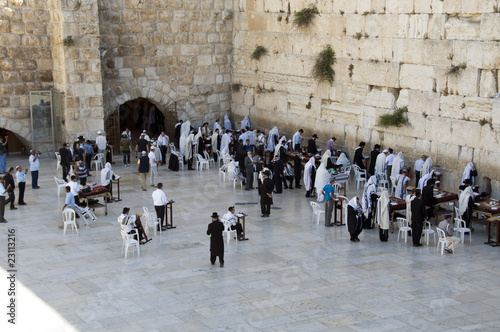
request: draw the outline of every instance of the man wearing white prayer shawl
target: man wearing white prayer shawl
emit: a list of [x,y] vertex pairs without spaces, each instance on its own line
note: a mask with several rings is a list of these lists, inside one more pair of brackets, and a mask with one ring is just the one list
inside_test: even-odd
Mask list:
[[[475,205],[474,200],[474,196],[472,188],[469,184],[459,196],[459,211],[461,219],[465,221],[467,226],[465,227],[470,228],[473,210]],[[472,228],[471,231],[473,230]]]
[[226,130],[226,133],[222,136],[221,141],[221,145],[220,147],[221,151],[225,149],[225,148],[229,148],[230,139],[229,130]]
[[323,202],[324,200],[324,196],[325,195],[321,194],[321,190],[325,187],[325,185],[329,183],[330,175],[326,167],[327,166],[327,162],[331,155],[330,151],[326,151],[323,155],[321,161],[321,163],[316,172],[316,175],[314,187],[316,188],[317,196],[318,194],[317,201],[319,202]]
[[189,132],[184,132],[181,136],[179,140],[179,150],[182,156],[184,157],[186,152],[186,142],[188,135],[189,137]]
[[[284,146],[286,141],[286,137],[284,135],[279,141],[279,142],[275,147],[274,153],[274,157],[278,157],[282,159],[282,160],[286,160],[286,152]],[[283,146],[283,150],[281,149]]]
[[388,238],[388,232],[390,225],[390,201],[388,192],[384,190],[381,194],[380,198],[378,199],[376,213],[376,221],[379,225],[380,229],[379,232],[379,237],[382,242],[387,242]]
[[404,159],[403,152],[399,152],[395,158],[394,158],[392,166],[391,175],[392,177],[397,178],[400,174],[401,169],[405,168],[404,167]]
[[231,122],[227,114],[224,117],[224,126],[226,130],[230,130],[232,129],[231,124]]
[[307,191],[306,193],[306,197],[311,197],[311,196],[313,192],[315,177],[316,169],[314,156],[309,159],[309,161],[305,164],[304,169],[304,176],[303,180],[305,189]]
[[473,185],[475,182],[475,176],[478,176],[477,171],[473,162],[469,162],[466,166],[463,173],[461,184],[464,185],[465,185],[465,180],[470,180]]
[[337,165],[348,166],[351,164],[349,160],[344,152],[343,151],[337,160],[336,163]]
[[427,174],[429,174],[432,170],[433,172],[433,165],[432,158],[428,157],[422,166],[421,173],[421,177],[422,177]]
[[386,169],[386,158],[388,151],[389,150],[385,149],[377,156],[375,167],[375,175],[376,175],[378,179],[385,179]]
[[420,178],[417,189],[423,190],[423,186],[424,188],[427,184],[428,180],[432,178],[434,172],[433,170],[429,173],[428,173]]
[[350,241],[355,242],[359,242],[360,240],[358,236],[362,232],[363,218],[364,218],[363,211],[361,207],[359,202],[359,198],[356,196],[350,200],[347,206],[347,221],[346,226],[350,234]]
[[409,225],[411,225],[412,218],[411,213],[411,203],[415,198],[415,189],[413,189],[411,194],[406,196],[405,200],[406,202],[406,218],[408,221]]
[[218,145],[219,129],[218,129],[212,134],[211,139],[211,145],[212,151],[214,155],[215,156],[218,149]]
[[183,133],[187,132],[189,135],[189,133],[191,130],[191,125],[190,121],[187,121],[181,124],[181,133],[180,131],[181,137]]
[[375,205],[377,200],[376,196],[377,192],[377,180],[376,176],[371,176],[368,180],[364,187],[364,190],[361,202],[364,213],[366,220],[366,225],[368,226],[363,228],[373,228],[372,221],[373,213],[375,209]]
[[213,133],[215,133],[218,128],[219,132],[222,130],[222,129],[219,123],[219,119],[217,119],[214,124],[213,129]]
[[396,179],[396,191],[395,195],[396,197],[401,199],[405,199],[407,187],[410,180],[408,176],[407,177],[407,173],[406,169],[403,169]]
[[248,114],[247,116],[243,117],[245,118],[241,121],[241,128],[240,128],[241,130],[245,129],[246,131],[246,129],[251,127],[251,123],[250,122]]
[[188,170],[194,170],[193,165],[192,167],[193,161],[193,146],[194,134],[192,133],[190,133],[186,140],[185,147],[185,158],[188,164]]
[[267,150],[270,151],[274,151],[275,146],[276,142],[275,141],[279,136],[278,128],[276,126],[272,128],[269,133],[268,138]]

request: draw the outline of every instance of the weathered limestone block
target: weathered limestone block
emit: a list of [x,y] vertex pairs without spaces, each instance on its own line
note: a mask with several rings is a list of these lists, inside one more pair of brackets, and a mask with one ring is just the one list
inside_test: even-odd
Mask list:
[[363,103],[367,93],[367,86],[362,84],[346,83],[344,87],[342,100],[344,103],[353,104],[359,104]]
[[397,107],[401,107],[408,106],[409,104],[409,89],[402,89],[399,91],[399,95],[396,104]]
[[395,87],[399,87],[399,70],[400,66],[399,63],[385,63],[380,61],[376,63],[374,62],[359,62],[353,66],[355,66],[353,71],[352,82],[362,82],[366,84],[380,86]]
[[470,147],[477,147],[478,143],[476,139],[480,137],[480,131],[481,127],[479,123],[471,121],[459,120],[451,120],[451,141],[454,144]]
[[480,127],[480,134],[476,137],[479,137],[479,140],[474,142],[475,143],[475,147],[480,149],[498,152],[500,152],[499,146],[500,142],[500,139],[498,131],[495,131],[489,124],[481,125],[477,123],[475,124]]
[[500,16],[496,13],[486,13],[482,15],[480,23],[480,38],[483,40],[499,40],[498,33],[500,30]]
[[450,95],[446,96],[441,96],[440,101],[440,111],[441,117],[456,119],[464,119],[465,105],[463,96],[455,95]]
[[[313,112],[312,104],[310,109],[305,108],[311,100],[311,103],[313,102],[309,97],[300,95],[288,95],[285,99],[281,101],[281,106],[279,103],[275,104],[273,100],[268,100],[268,101],[272,107],[268,109],[278,109],[282,112],[287,111],[295,116],[300,116],[305,113],[309,113]],[[316,111],[320,108],[317,105],[315,109]],[[282,107],[283,104],[289,106]],[[256,96],[256,104],[258,98]],[[263,104],[259,104],[258,106]]]
[[467,48],[467,65],[470,66],[483,69],[498,69],[500,66],[500,59],[497,54],[500,54],[500,43],[496,42],[470,42],[470,47]]
[[378,108],[382,108],[393,109],[395,106],[395,102],[396,102],[394,94],[386,91],[382,91],[379,89],[374,89],[368,93],[364,101],[365,105],[374,107]]
[[489,98],[471,97],[465,97],[464,100],[465,107],[464,110],[464,117],[473,121],[489,120],[492,116],[493,107],[493,103],[494,99]]
[[448,75],[448,86],[449,90],[461,95],[470,96],[478,96],[479,90],[480,71],[476,68],[465,68],[464,70],[460,69],[458,73]]
[[433,67],[429,66],[418,65],[408,64],[401,65],[400,77],[399,81],[402,88],[417,89],[425,91],[431,91],[435,86],[433,78]]
[[399,15],[395,14],[386,14],[384,15],[380,15],[367,17],[366,22],[366,27],[367,31],[371,34],[373,23],[375,23],[377,27],[378,34],[373,35],[382,38],[394,38],[398,36],[399,22]]
[[429,35],[428,34],[428,29],[429,15],[425,14],[417,14],[413,15],[410,15],[409,18],[408,33],[407,38],[424,38]]
[[359,32],[363,33],[365,30],[365,17],[364,15],[354,14],[344,14],[345,19],[346,35],[350,35],[352,36]]
[[426,139],[437,142],[448,143],[452,141],[450,141],[451,135],[451,128],[452,120],[450,119],[439,117],[428,116],[426,119],[426,131],[425,135]]
[[371,128],[375,127],[376,123],[376,117],[377,111],[375,107],[365,106],[367,105],[361,105],[360,122],[360,126],[364,128]]
[[453,43],[451,41],[431,40],[425,40],[423,43],[423,64],[437,66],[449,66],[450,64],[449,54],[451,53]]
[[441,14],[435,14],[430,16],[428,24],[428,37],[431,39],[437,39],[441,40],[444,39],[445,33],[445,24],[447,19],[447,15]]
[[[468,17],[462,16],[450,16],[445,24],[446,38],[454,40],[457,39],[465,39],[463,40],[477,39],[480,34],[481,16],[476,15]],[[460,0],[456,0],[457,2]]]
[[414,12],[413,0],[386,0],[386,9],[388,13],[410,13]]
[[494,99],[492,102],[492,124],[496,126],[500,125],[500,100]]
[[326,120],[330,119],[344,124],[359,125],[361,112],[361,107],[357,105],[347,104],[343,104],[334,102],[328,105],[323,105],[321,111],[321,118]]
[[339,0],[333,2],[333,12],[337,13],[338,12],[343,11],[346,13],[354,13],[356,10],[356,1],[348,0]]
[[419,1],[414,1],[414,11],[417,13],[432,13],[432,0],[417,0]]
[[459,13],[461,12],[462,0],[451,0],[443,2],[443,12],[448,13]]
[[247,16],[248,24],[248,30],[251,31],[266,31],[267,27],[267,20],[268,16],[264,13],[252,13]]
[[494,96],[498,91],[498,79],[496,71],[490,70],[482,70],[481,73],[479,92],[479,96],[482,97],[490,98]]

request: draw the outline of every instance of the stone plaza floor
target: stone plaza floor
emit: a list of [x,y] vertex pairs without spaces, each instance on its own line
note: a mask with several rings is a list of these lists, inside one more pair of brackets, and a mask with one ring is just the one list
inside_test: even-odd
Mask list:
[[[154,211],[151,195],[154,187],[142,192],[134,157],[132,167],[124,167],[119,159],[113,169],[120,177],[121,200],[108,205],[109,215],[96,208],[97,221],[88,227],[81,227],[78,235],[70,231],[65,236],[59,227],[65,193],[57,197],[54,176],[62,177],[56,170],[56,160],[46,156],[41,159],[40,190],[32,190],[29,173],[25,201],[29,204],[14,211],[6,210],[7,224],[0,224],[2,236],[0,254],[2,316],[0,331],[344,331],[500,331],[500,249],[483,244],[486,240],[486,226],[476,224],[471,243],[460,244],[454,255],[437,253],[435,241],[416,249],[410,242],[397,241],[397,228],[386,243],[379,242],[378,229],[363,230],[359,243],[350,242],[346,227],[325,227],[323,217],[318,225],[311,220],[310,198],[306,198],[304,189],[284,190],[283,194],[274,196],[274,204],[270,218],[261,218],[257,190],[246,191],[219,180],[218,169],[172,172],[165,166],[160,167],[159,178],[169,199],[174,199],[174,222],[178,228],[167,230],[140,248],[140,258],[134,252],[125,259],[121,254],[121,238],[117,219],[124,205],[141,214],[143,205]],[[246,233],[248,241],[225,243],[225,267],[209,263],[209,239],[205,232],[213,210],[223,216],[229,205],[236,205],[236,212],[246,212]],[[16,236],[16,325],[8,323],[5,308],[8,303],[7,231],[14,229]],[[27,156],[8,156],[7,165],[28,167]],[[355,186],[351,183],[348,198],[356,194]],[[92,180],[101,182],[94,170]]]

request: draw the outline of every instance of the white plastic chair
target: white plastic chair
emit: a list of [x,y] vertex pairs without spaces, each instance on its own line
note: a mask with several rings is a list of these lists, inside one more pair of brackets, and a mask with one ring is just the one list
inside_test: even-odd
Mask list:
[[228,220],[224,219],[221,219],[222,223],[223,221],[224,227],[223,236],[226,235],[227,241],[227,243],[229,243],[231,236],[232,233],[235,238],[237,233],[236,229],[231,229],[231,224]]
[[95,169],[96,171],[100,171],[104,166],[103,164],[104,156],[102,153],[97,153],[93,158],[91,164],[91,169],[93,165],[95,165]]
[[224,181],[226,180],[227,168],[227,164],[222,165],[219,169],[219,180],[220,180],[222,176],[223,180]]
[[217,156],[217,161],[219,168],[221,165],[222,158],[219,150],[214,151],[216,152]]
[[379,181],[378,182],[378,188],[383,188],[387,190],[388,192],[390,188],[389,187],[389,182],[386,180],[381,180]]
[[213,157],[210,157],[209,153],[207,151],[203,151],[204,155],[204,159],[208,161],[208,163],[212,165],[212,167],[215,167],[215,161]]
[[461,215],[460,214],[459,209],[458,207],[454,207],[455,214],[455,218],[457,218],[461,219]]
[[57,196],[60,196],[60,189],[62,188],[64,189],[68,184],[63,180],[59,179],[55,176],[54,175],[54,179],[56,183],[57,187]]
[[124,254],[125,258],[127,258],[128,250],[129,247],[132,247],[134,250],[134,246],[137,250],[137,255],[140,256],[139,241],[135,239],[132,238],[130,233],[129,235],[125,230],[121,230],[122,240],[123,240],[122,245],[122,253],[124,249]]
[[391,184],[392,185],[391,188],[391,195],[395,195],[397,188],[396,182],[396,178],[392,176],[390,176]]
[[145,223],[145,232],[148,233],[149,228],[153,228],[153,234],[156,238],[157,229],[159,229],[160,235],[162,231],[160,225],[161,221],[161,218],[157,218],[156,214],[154,212],[150,212],[146,214],[145,215],[146,218]]
[[348,192],[349,190],[349,185],[351,170],[352,166],[350,165],[348,166],[343,166],[341,169],[342,172],[348,176],[347,182],[345,183],[346,189]]
[[66,234],[67,226],[71,225],[73,231],[74,229],[77,234],[78,234],[78,229],[76,223],[76,215],[74,210],[69,208],[67,208],[62,211],[62,216],[63,220],[64,228],[63,234]]
[[402,233],[404,234],[405,244],[407,241],[408,231],[412,231],[411,226],[410,228],[407,219],[399,217],[398,216],[397,221],[399,228],[398,236],[397,241],[399,241],[400,233]]
[[365,182],[366,180],[366,170],[362,170],[359,166],[355,165],[351,165],[354,169],[355,175],[355,179],[357,186],[357,190],[359,190],[359,183],[361,182]]
[[325,211],[320,209],[320,205],[318,203],[314,202],[310,202],[310,204],[313,210],[312,221],[313,223],[314,221],[314,217],[316,214],[317,224],[319,224],[320,220],[320,216],[325,213]]
[[378,173],[376,174],[377,178],[377,181],[383,180],[387,180],[387,176],[386,173]]
[[466,223],[463,219],[459,218],[455,218],[455,222],[456,232],[461,234],[460,235],[462,245],[464,243],[465,233],[469,233],[469,241],[471,244],[471,231],[470,229],[466,227]]
[[454,254],[454,245],[453,241],[450,241],[446,239],[446,236],[443,230],[439,228],[436,228],[438,235],[437,251],[439,251],[440,244],[441,246],[441,254],[445,253],[444,252],[445,247],[448,247],[448,244],[451,244],[451,249]]
[[62,166],[60,165],[61,159],[60,154],[59,152],[55,152],[56,160],[56,171],[59,171],[60,170]]
[[91,211],[88,207],[82,208],[78,207],[76,210],[76,212],[84,221],[86,226],[88,226],[90,222],[95,222],[97,219],[95,215],[92,210]]
[[147,216],[149,213],[149,209],[147,207],[143,206],[143,210],[145,215]]
[[183,161],[183,157],[181,153],[177,151],[172,151],[172,154],[176,155],[178,158],[179,165],[181,169],[182,171],[183,169],[184,163]]
[[334,189],[334,197],[338,196],[340,192],[341,184],[339,183],[334,183],[333,187]]
[[426,244],[429,245],[429,240],[431,233],[433,236],[433,242],[435,242],[435,231],[431,228],[431,224],[429,221],[425,221],[424,227],[422,232],[423,232],[424,235],[426,240]]
[[241,186],[241,190],[243,187],[243,181],[240,179],[239,178],[237,172],[235,171],[228,170],[228,179],[229,181],[233,181],[233,188],[235,188],[236,182],[239,181]]

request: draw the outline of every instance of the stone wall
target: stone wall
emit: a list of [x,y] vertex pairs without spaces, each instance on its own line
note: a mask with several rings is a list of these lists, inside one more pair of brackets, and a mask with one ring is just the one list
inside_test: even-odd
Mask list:
[[[276,124],[282,133],[292,134],[301,126],[307,137],[316,132],[325,142],[332,135],[338,138],[337,143],[352,156],[352,150],[361,141],[366,141],[369,147],[376,143],[402,151],[410,165],[423,153],[431,155],[434,161],[444,171],[443,184],[445,188],[456,190],[465,166],[471,160],[475,162],[480,173],[479,185],[483,176],[491,178],[494,195],[500,195],[500,150],[499,145],[500,101],[493,98],[498,91],[498,70],[500,66],[500,18],[498,1],[484,0],[375,0],[291,1],[237,0],[235,4],[234,26],[233,77],[234,89],[232,103],[233,119],[238,121],[248,114],[254,126],[269,129]],[[311,68],[318,54],[328,43],[336,52],[337,62],[334,66],[336,76],[333,84],[319,83],[311,77]],[[409,125],[399,128],[384,128],[377,126],[378,116],[407,105]],[[310,4],[315,4],[320,12],[309,27],[300,28],[292,24],[295,13]],[[259,60],[252,60],[250,55],[257,45],[265,46],[269,52]]]
[[190,120],[195,127],[206,121],[212,122],[230,111],[231,89],[232,15],[232,2],[227,0],[158,0],[154,1],[132,0],[99,0],[99,20],[101,39],[101,48],[107,52],[102,61],[103,71],[104,111],[106,116],[115,111],[120,104],[139,97],[146,98],[152,102],[163,112],[170,104],[177,103],[177,117]]

